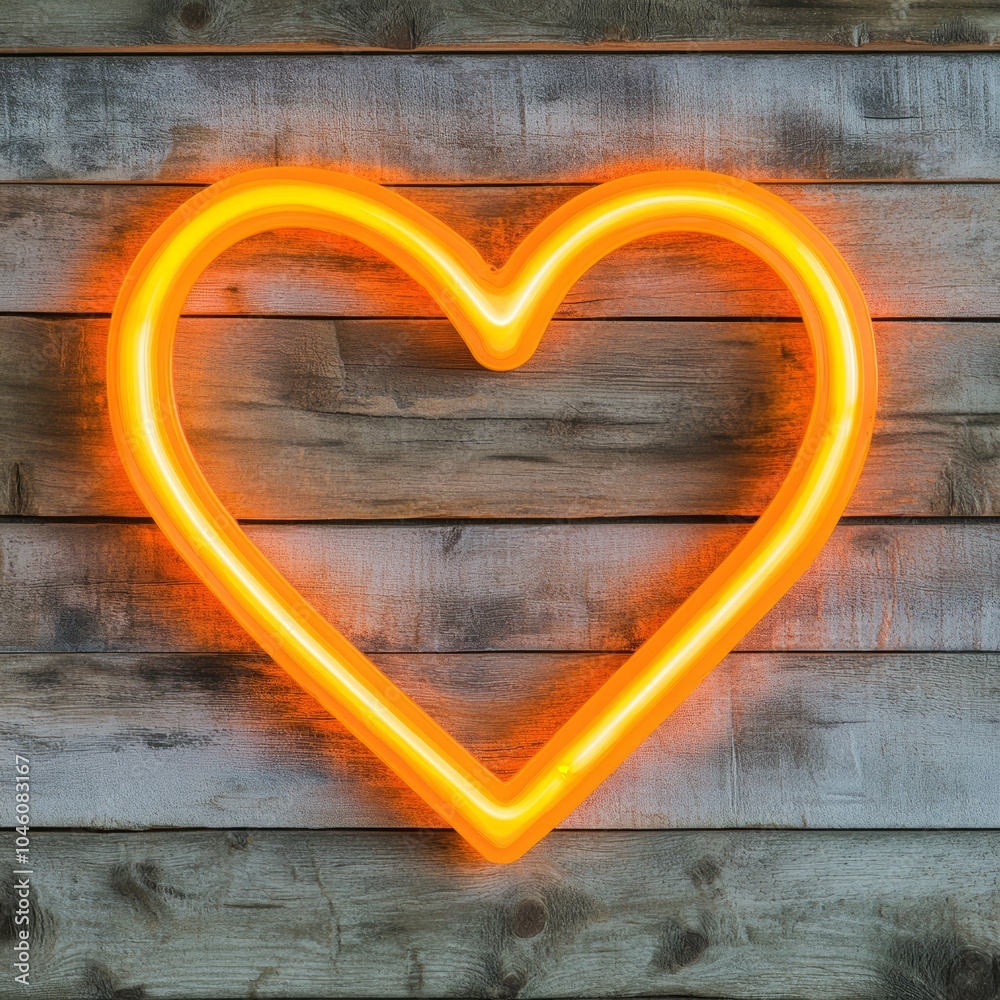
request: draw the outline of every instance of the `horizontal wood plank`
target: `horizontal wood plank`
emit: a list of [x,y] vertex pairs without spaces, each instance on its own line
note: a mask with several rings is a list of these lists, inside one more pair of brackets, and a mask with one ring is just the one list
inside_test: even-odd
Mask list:
[[945,5],[923,4],[889,5],[871,0],[830,0],[776,4],[753,0],[741,4],[737,12],[726,0],[654,0],[645,4],[550,2],[542,7],[528,0],[485,5],[468,0],[426,0],[418,5],[386,4],[375,0],[347,5],[289,4],[278,6],[268,0],[174,0],[153,5],[132,0],[91,0],[83,7],[69,0],[39,5],[31,0],[7,0],[0,12],[0,49],[11,51],[119,50],[332,50],[365,51],[556,49],[777,49],[882,48],[942,46],[977,48],[995,45],[1000,26],[997,9],[979,0],[953,0]]
[[[723,558],[747,529],[747,525],[651,522],[256,525],[246,531],[309,601],[366,651],[562,650],[629,651],[637,647]],[[809,571],[741,645],[744,650],[1000,650],[1000,523],[841,524]],[[6,651],[250,651],[255,645],[193,576],[154,525],[17,523],[0,523],[0,631]]]
[[445,995],[583,997],[675,995],[736,998],[838,997],[877,998],[986,998],[994,996],[998,955],[1000,833],[990,832],[842,832],[715,831],[640,833],[555,833],[516,864],[501,868],[482,862],[447,833],[256,831],[109,834],[57,833],[36,835],[34,990],[53,1000],[86,996],[199,997],[441,996]]
[[[1000,659],[994,654],[742,654],[733,654],[563,825],[587,829],[783,827],[846,828],[1000,827],[1000,716],[996,711]],[[31,804],[34,827],[124,828],[158,827],[440,827],[441,820],[263,655],[10,654],[0,657],[0,743],[8,754],[28,754],[37,781]],[[624,659],[621,654],[381,654],[377,664],[500,777],[512,775]]]
[[[210,481],[237,517],[264,519],[694,515],[757,515],[775,493],[800,440],[811,400],[812,374],[806,336],[798,323],[555,321],[534,358],[519,373],[495,374],[479,367],[446,321],[235,319],[183,320],[176,355],[176,378],[185,428]],[[992,323],[878,323],[880,407],[873,448],[848,512],[875,515],[994,515],[1000,513],[1000,374],[1000,325]],[[105,411],[106,320],[0,316],[0,513],[57,517],[145,515],[115,449]]]
[[0,60],[0,180],[213,181],[238,170],[275,164],[325,166],[388,182],[488,182],[597,181],[633,171],[677,167],[717,170],[755,179],[988,179],[1000,175],[1000,146],[996,143],[1000,65],[988,54],[755,55],[711,54],[657,54],[521,54],[416,56],[312,55],[7,56]]
[[[862,286],[872,315],[881,318],[991,318],[1000,316],[1000,259],[988,249],[1000,239],[1000,202],[993,184],[781,184],[770,187],[818,225],[845,257]],[[0,216],[4,224],[0,250],[0,313],[110,313],[127,270],[146,240],[171,212],[196,192],[189,186],[58,185],[0,185]],[[222,255],[196,284],[185,309],[189,314],[369,317],[435,317],[442,313],[425,292],[398,269],[356,242],[304,231],[287,231],[250,238]],[[613,254],[586,274],[570,292],[557,315],[568,318],[625,317],[795,317],[800,312],[777,276],[753,254],[725,241],[680,235],[642,240]],[[573,186],[425,187],[401,188],[403,194],[456,229],[495,266],[501,265],[532,228],[581,189]]]

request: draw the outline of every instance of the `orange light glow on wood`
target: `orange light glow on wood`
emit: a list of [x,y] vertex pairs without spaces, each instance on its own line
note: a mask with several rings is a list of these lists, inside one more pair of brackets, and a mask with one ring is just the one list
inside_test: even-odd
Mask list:
[[[813,561],[833,530],[858,480],[873,431],[876,395],[875,349],[871,323],[861,290],[840,255],[817,229],[783,200],[747,182],[705,172],[643,173],[595,187],[568,202],[537,227],[498,271],[491,270],[469,242],[397,193],[349,176],[320,170],[273,168],[236,175],[197,194],[166,220],[141,251],[125,279],[113,313],[108,352],[108,399],[117,447],[137,492],[175,548],[243,626],[290,675],[486,857],[499,863],[516,860],[571,812],[670,714],[771,608]],[[181,426],[173,388],[172,355],[177,323],[190,289],[207,266],[232,244],[258,233],[291,226],[311,228],[353,237],[383,254],[424,286],[445,312],[482,366],[507,372],[529,361],[565,293],[591,265],[625,243],[658,233],[694,232],[727,238],[759,254],[786,283],[799,304],[814,356],[816,385],[809,423],[791,469],[769,506],[725,560],[514,777],[504,782],[483,766],[299,595],[244,533],[200,472]]]

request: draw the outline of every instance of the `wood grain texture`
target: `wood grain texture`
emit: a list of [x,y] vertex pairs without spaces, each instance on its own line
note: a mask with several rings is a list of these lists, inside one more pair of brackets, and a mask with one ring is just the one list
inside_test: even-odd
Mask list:
[[327,55],[16,57],[0,58],[0,180],[211,181],[247,167],[300,164],[341,169],[385,182],[493,182],[596,181],[639,170],[684,167],[731,172],[750,179],[990,179],[1000,174],[997,98],[1000,64],[984,53],[941,55],[820,55],[660,54],[637,57],[598,54],[397,56]]
[[[861,284],[872,315],[882,318],[989,318],[1000,316],[1000,259],[991,249],[1000,239],[1000,204],[992,184],[781,184],[770,187],[818,225],[844,256]],[[197,192],[189,186],[59,185],[0,185],[0,218],[4,221],[0,253],[0,313],[110,313],[128,267],[148,238],[173,210]],[[207,314],[430,317],[442,315],[427,294],[396,268],[357,243],[302,231],[284,231],[248,239],[220,257],[196,285],[185,307],[190,314]],[[572,288],[558,314],[564,317],[797,317],[795,302],[773,272],[755,256],[727,242],[689,235],[642,240],[607,257]],[[400,192],[456,229],[495,266],[500,266],[534,226],[581,189],[577,186],[409,186]]]
[[[0,18],[0,68],[0,747],[33,760],[33,994],[46,997],[586,996],[835,997],[856,1000],[995,1000],[1000,994],[1000,832],[1000,621],[998,465],[1000,262],[1000,65],[991,54],[638,53],[623,49],[995,47],[1000,15],[980,2],[577,2],[161,0],[5,0]],[[397,184],[501,264],[529,228],[583,185],[643,169],[706,168],[769,182],[827,232],[858,274],[878,323],[883,395],[877,439],[851,514],[891,516],[844,521],[811,571],[723,665],[560,830],[511,867],[483,863],[260,652],[141,515],[108,441],[102,370],[108,314],[128,264],[155,226],[201,185],[247,167],[318,165]],[[343,240],[281,232],[246,242],[218,261],[193,293],[178,352],[183,409],[198,456],[239,516],[283,521],[247,529],[301,591],[499,774],[510,774],[725,556],[774,487],[791,452],[811,379],[794,303],[759,262],[736,248],[695,238],[647,241],[614,255],[573,288],[535,363],[514,378],[478,371],[424,293],[386,264]],[[0,876],[0,930],[11,930],[13,888]],[[81,55],[113,46],[179,53]],[[25,993],[4,978],[0,999]]]
[[[361,648],[371,652],[498,650],[632,651],[729,552],[748,525],[651,522],[256,525],[246,532],[314,605]],[[746,650],[1000,650],[1000,523],[841,524],[812,568],[740,646]],[[10,523],[0,524],[0,630],[6,651],[248,651],[254,648],[247,636],[192,575],[154,525]]]
[[[997,832],[761,832],[555,833],[513,866],[494,867],[471,855],[452,834],[428,832],[191,831],[180,833],[46,833],[37,837],[36,918],[41,937],[36,946],[34,989],[47,998],[124,997],[516,996],[581,997],[678,995],[733,998],[850,997],[865,1000],[992,998],[998,957],[1000,837]],[[3,996],[19,996],[5,983]]]
[[[994,827],[1000,825],[1000,778],[996,766],[1000,736],[1000,658],[995,654],[742,654],[733,654],[563,825],[587,829],[783,827],[835,828]],[[31,813],[37,827],[116,829],[159,827],[440,827],[441,820],[263,655],[70,654],[0,656],[0,743],[6,752],[29,755],[36,780]],[[378,665],[497,774],[514,773],[624,659],[620,654],[421,654],[377,656]]]
[[[183,320],[175,362],[182,415],[192,444],[210,481],[237,517],[263,519],[696,515],[757,515],[776,492],[803,432],[813,389],[808,345],[800,323],[556,320],[535,357],[519,372],[498,375],[479,368],[447,321],[245,319]],[[875,515],[995,515],[1000,513],[1000,327],[995,323],[877,323],[881,407],[871,454],[848,512]],[[57,517],[145,516],[115,450],[105,409],[106,319],[0,317],[0,513]]]
[[30,0],[7,0],[0,12],[0,48],[13,51],[120,50],[124,48],[152,50],[189,49],[263,51],[276,49],[409,51],[418,50],[592,49],[791,49],[941,47],[979,48],[995,45],[1000,24],[996,8],[977,0],[893,5],[865,0],[775,3],[751,0],[735,8],[724,0],[657,0],[643,3],[558,0],[541,5],[525,0],[488,5],[470,0],[431,0],[419,3],[367,2],[322,4],[298,2],[276,5],[268,0],[178,0],[151,4],[134,0],[91,0],[84,6],[65,0],[40,6]]

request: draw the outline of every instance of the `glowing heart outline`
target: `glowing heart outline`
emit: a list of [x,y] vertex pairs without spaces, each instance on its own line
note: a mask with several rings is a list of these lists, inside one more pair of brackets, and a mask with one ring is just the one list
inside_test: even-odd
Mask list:
[[[128,271],[113,311],[108,348],[108,402],[116,444],[137,493],[177,551],[264,649],[484,856],[498,863],[516,860],[571,812],[667,717],[794,583],[820,552],[848,502],[867,454],[875,419],[876,367],[874,336],[863,294],[847,265],[822,233],[784,200],[748,182],[702,171],[667,171],[634,175],[592,188],[563,205],[536,228],[498,271],[492,271],[473,247],[448,227],[397,193],[348,175],[302,168],[270,168],[237,174],[202,191],[176,210],[150,238]],[[814,355],[817,388],[805,435],[784,483],[758,520],[722,563],[511,780],[503,782],[477,761],[299,595],[243,532],[206,482],[183,434],[173,389],[172,352],[177,323],[189,291],[206,266],[227,247],[255,233],[290,227],[313,228],[355,238],[385,255],[424,286],[444,310],[480,364],[504,372],[530,359],[559,303],[584,271],[618,247],[653,233],[694,232],[729,238],[757,253],[779,274],[798,302]]]

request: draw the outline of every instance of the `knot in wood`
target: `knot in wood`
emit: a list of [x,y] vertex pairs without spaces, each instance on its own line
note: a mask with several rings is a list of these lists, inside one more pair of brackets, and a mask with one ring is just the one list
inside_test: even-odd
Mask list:
[[947,996],[949,1000],[991,1000],[998,995],[998,987],[997,964],[991,956],[977,949],[969,948],[959,952],[952,964],[949,974]]
[[197,31],[205,28],[210,20],[211,13],[209,3],[204,0],[191,0],[180,9],[179,19],[184,27],[192,31]]
[[538,935],[545,927],[549,913],[543,901],[534,897],[529,897],[520,901],[514,909],[511,920],[511,927],[514,934],[520,938],[530,938]]

